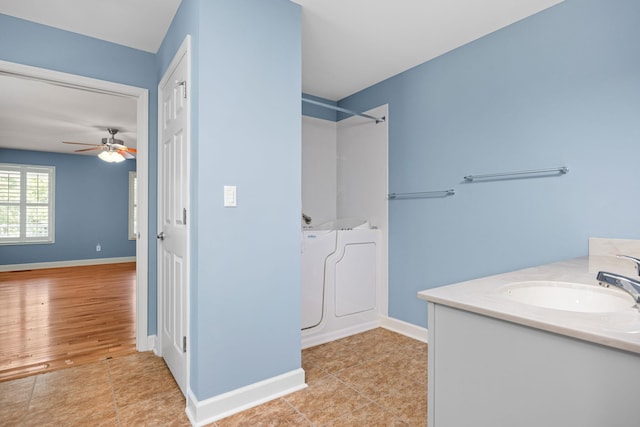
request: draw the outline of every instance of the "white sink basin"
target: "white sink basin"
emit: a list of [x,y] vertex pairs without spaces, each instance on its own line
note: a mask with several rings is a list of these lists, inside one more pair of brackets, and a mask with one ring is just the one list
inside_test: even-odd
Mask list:
[[553,281],[529,281],[514,283],[501,289],[501,293],[509,299],[524,304],[551,309],[578,312],[600,313],[624,311],[634,307],[635,303],[631,296],[623,292],[591,285]]

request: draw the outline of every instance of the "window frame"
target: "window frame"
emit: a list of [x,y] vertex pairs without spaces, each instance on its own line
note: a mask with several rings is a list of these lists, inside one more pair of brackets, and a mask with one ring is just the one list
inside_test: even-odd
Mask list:
[[[15,171],[19,172],[20,180],[20,199],[18,204],[20,213],[19,237],[0,237],[0,245],[48,244],[55,244],[55,166],[39,165],[32,165],[12,163],[0,163],[0,171]],[[47,206],[48,210],[48,231],[47,236],[27,237],[27,225],[26,221],[27,206]],[[48,176],[48,201],[46,204],[42,203],[29,203],[27,200],[27,187],[26,182],[28,173],[46,173]],[[0,202],[0,206],[11,206],[17,203]]]
[[128,240],[137,240],[137,213],[138,209],[136,197],[137,193],[137,171],[129,171],[128,180],[129,189],[128,214]]

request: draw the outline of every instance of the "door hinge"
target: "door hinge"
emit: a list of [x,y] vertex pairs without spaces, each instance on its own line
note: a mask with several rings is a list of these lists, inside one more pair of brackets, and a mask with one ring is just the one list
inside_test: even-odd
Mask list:
[[186,353],[187,351],[187,337],[185,336],[183,336],[183,353]]
[[185,208],[183,208],[183,225],[186,225],[187,221],[187,209]]
[[183,98],[186,99],[187,99],[187,82],[185,81],[180,81],[179,80],[178,85],[183,87]]

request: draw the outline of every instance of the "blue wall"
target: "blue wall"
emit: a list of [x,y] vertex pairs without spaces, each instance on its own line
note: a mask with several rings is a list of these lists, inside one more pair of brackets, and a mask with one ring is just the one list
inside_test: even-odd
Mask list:
[[[568,0],[556,6],[378,84],[339,102],[341,107],[365,110],[389,102],[390,192],[408,192],[456,188],[455,197],[390,201],[390,316],[425,327],[426,323],[426,304],[415,297],[418,290],[587,254],[588,237],[640,238],[638,222],[640,183],[637,173],[640,154],[640,2],[633,0]],[[510,180],[466,184],[464,175],[546,168],[567,165],[571,172],[563,177]]]
[[[55,242],[51,244],[19,245],[0,245],[0,264],[15,264],[135,256],[135,241],[128,239],[128,172],[136,169],[136,160],[130,160],[120,163],[107,164],[94,156],[86,156],[28,151],[0,149],[0,163],[13,163],[35,165],[55,166]],[[96,253],[96,244],[101,244],[102,250]]]
[[[301,110],[300,99],[301,77],[301,35],[299,6],[286,0],[184,0],[158,54],[161,76],[187,32],[192,35],[194,68],[197,72],[192,77],[192,87],[198,96],[192,98],[191,153],[191,327],[190,386],[197,398],[201,400],[300,368],[300,244],[299,217],[301,209]],[[238,207],[225,209],[222,205],[223,185],[237,185]]]
[[[158,82],[156,62],[156,55],[88,37],[0,14],[0,60],[12,62],[144,88],[149,89],[149,207],[148,230],[149,236],[155,236],[157,223],[155,209],[157,202],[156,168],[157,148],[154,142],[157,140],[157,86]],[[157,294],[156,239],[149,239],[148,254],[149,259],[148,274],[148,331],[151,336],[156,333],[157,315],[156,306]]]
[[[192,34],[192,145],[191,326],[191,388],[200,400],[286,372],[300,368],[300,254],[299,249],[300,179],[300,100],[301,74],[300,7],[286,0],[206,1],[184,0],[159,53],[155,55],[0,14],[0,59],[149,89],[149,207],[149,235],[156,234],[156,196],[157,84],[186,34]],[[156,242],[149,239],[149,335],[157,333]],[[234,209],[221,208],[222,185],[238,185],[238,207]]]

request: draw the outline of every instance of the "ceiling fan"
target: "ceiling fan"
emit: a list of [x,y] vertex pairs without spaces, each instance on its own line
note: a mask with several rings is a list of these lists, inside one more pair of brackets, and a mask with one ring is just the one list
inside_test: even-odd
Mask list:
[[75,152],[82,152],[96,150],[102,150],[98,157],[107,162],[120,162],[126,159],[133,159],[136,157],[131,153],[137,153],[136,149],[127,147],[122,140],[118,139],[115,137],[119,130],[114,128],[108,128],[108,130],[110,137],[106,138],[102,138],[102,144],[93,144],[74,142],[63,141],[62,143],[80,145],[91,146],[94,148],[88,148],[75,150]]

